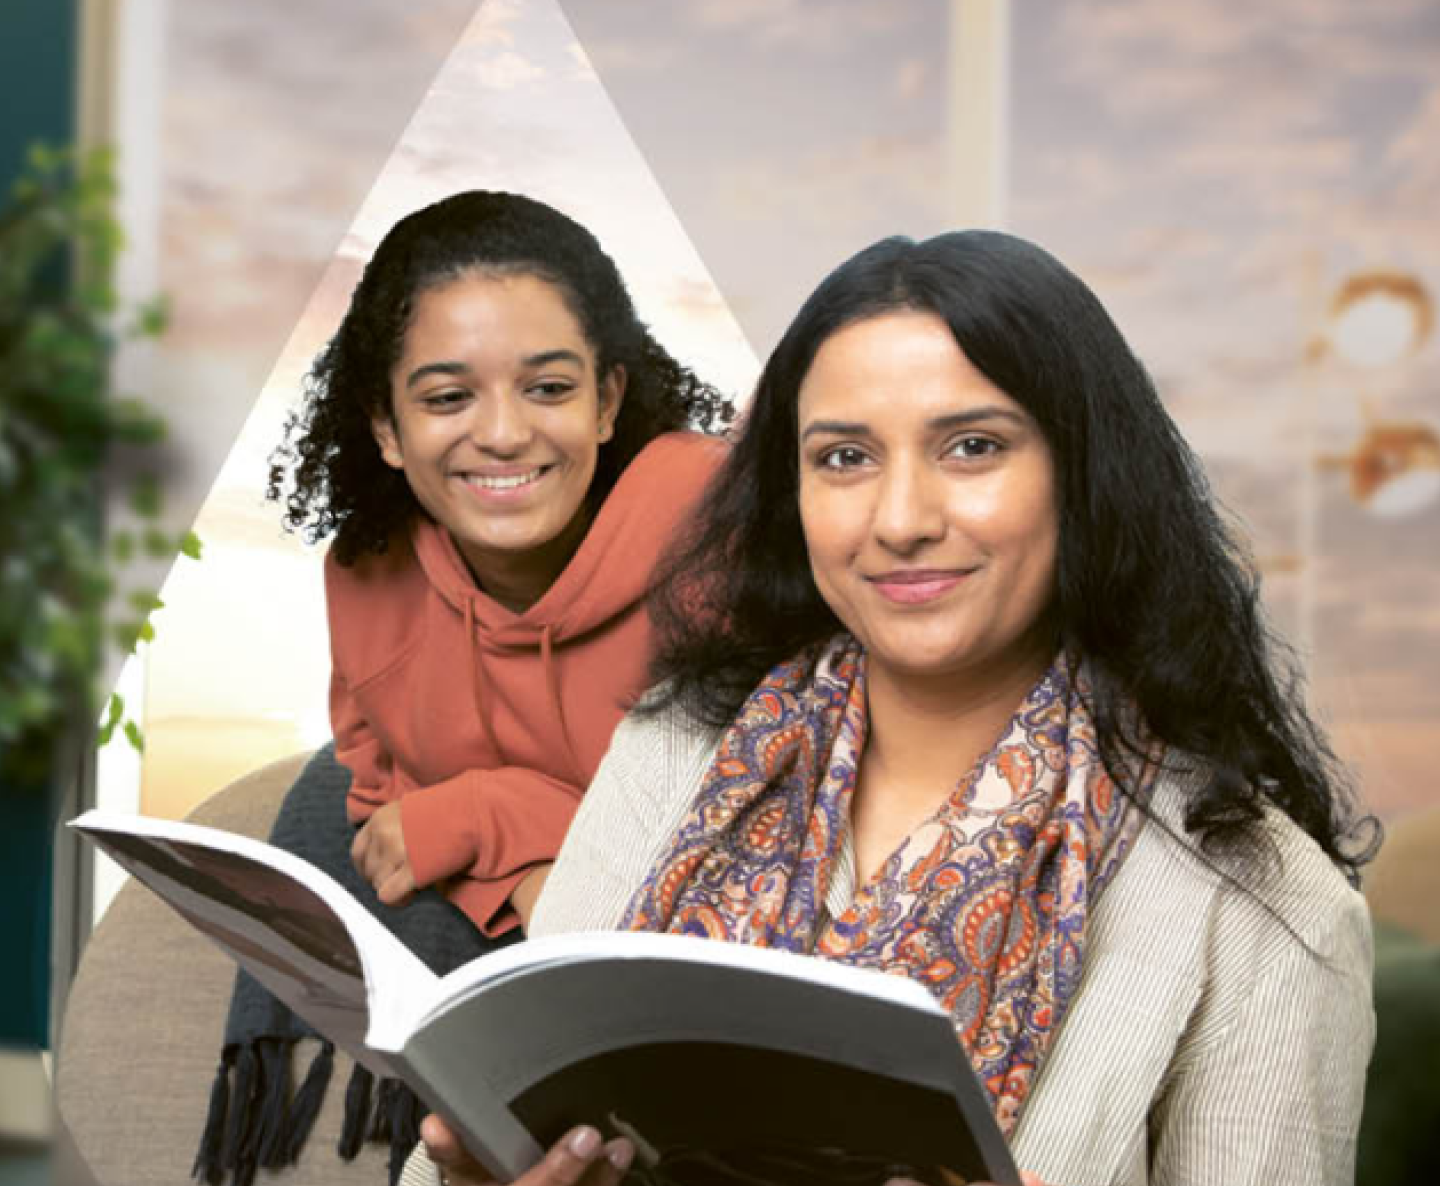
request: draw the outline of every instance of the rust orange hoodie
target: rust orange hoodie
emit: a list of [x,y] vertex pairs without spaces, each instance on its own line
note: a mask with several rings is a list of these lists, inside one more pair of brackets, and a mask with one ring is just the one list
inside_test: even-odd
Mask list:
[[327,558],[325,571],[332,654],[331,714],[339,761],[353,772],[349,817],[358,824],[386,803],[399,798],[406,848],[417,885],[435,884],[487,934],[501,934],[518,922],[508,896],[532,865],[554,859],[575,810],[629,701],[642,690],[650,651],[650,625],[643,601],[655,563],[678,526],[687,519],[725,450],[714,438],[679,432],[658,438],[641,452],[619,478],[569,564],[541,600],[519,615],[480,591],[446,530],[418,515],[408,537],[346,569]]

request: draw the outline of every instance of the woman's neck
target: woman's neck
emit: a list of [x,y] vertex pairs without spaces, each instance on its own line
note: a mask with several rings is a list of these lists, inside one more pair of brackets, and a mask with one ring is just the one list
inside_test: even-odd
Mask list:
[[901,785],[934,788],[937,796],[948,793],[994,745],[1024,699],[1053,660],[1053,649],[1047,643],[1020,649],[976,672],[924,677],[871,665],[868,674],[869,733],[864,756],[866,766]]
[[537,548],[514,554],[491,550],[479,550],[463,541],[455,540],[456,547],[476,585],[490,598],[515,614],[523,614],[546,594],[566,568],[584,540],[593,518],[588,506],[583,506],[558,536]]
[[867,675],[869,733],[859,766],[856,790],[851,806],[851,826],[858,879],[863,883],[917,826],[933,814],[997,741],[1019,705],[1049,664],[1052,650],[1038,646],[972,676],[962,673],[920,678],[871,663]]

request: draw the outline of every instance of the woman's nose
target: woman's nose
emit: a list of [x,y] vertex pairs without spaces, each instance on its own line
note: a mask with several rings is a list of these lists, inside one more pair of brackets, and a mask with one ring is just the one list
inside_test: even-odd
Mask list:
[[472,441],[481,449],[500,456],[515,456],[525,449],[531,440],[532,428],[522,400],[508,393],[477,400],[469,429]]
[[918,547],[942,538],[945,529],[944,492],[936,476],[927,472],[923,466],[906,463],[898,463],[888,467],[880,476],[872,526],[874,537],[884,548],[901,555],[913,553]]

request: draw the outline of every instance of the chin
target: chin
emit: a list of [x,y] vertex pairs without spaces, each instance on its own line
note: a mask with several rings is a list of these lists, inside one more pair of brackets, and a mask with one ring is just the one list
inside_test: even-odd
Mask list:
[[866,647],[872,663],[878,663],[895,674],[928,679],[965,670],[973,660],[969,652],[945,648],[897,644]]

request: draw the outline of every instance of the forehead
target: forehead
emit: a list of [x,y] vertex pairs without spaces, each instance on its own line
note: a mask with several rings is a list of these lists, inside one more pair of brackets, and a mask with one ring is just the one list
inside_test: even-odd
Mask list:
[[800,386],[798,411],[801,422],[834,415],[894,422],[913,414],[926,417],[958,411],[983,402],[1019,411],[1021,406],[994,384],[967,358],[947,324],[936,313],[900,309],[853,322],[830,335],[821,345]]
[[589,359],[591,354],[582,329],[560,289],[551,282],[529,274],[501,275],[470,273],[422,291],[415,299],[401,354],[408,359],[420,354],[481,352],[499,355],[522,355],[562,348],[572,350]]

